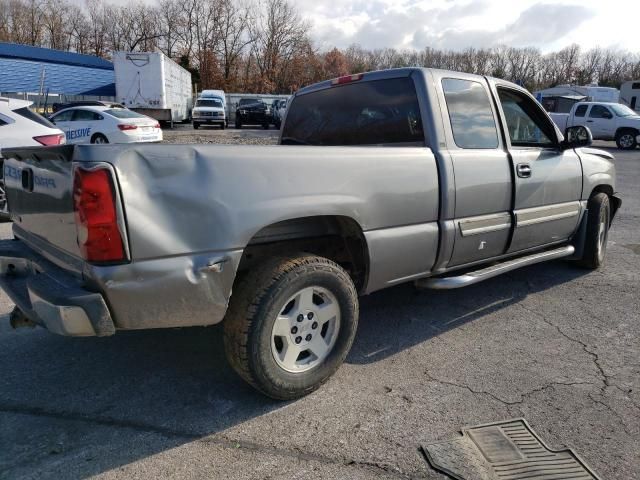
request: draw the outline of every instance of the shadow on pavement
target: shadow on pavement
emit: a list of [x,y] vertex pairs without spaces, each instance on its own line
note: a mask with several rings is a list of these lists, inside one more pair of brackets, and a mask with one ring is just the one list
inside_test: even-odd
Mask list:
[[[47,464],[48,446],[41,452],[32,442],[34,438],[68,436],[79,422],[87,435],[99,428],[115,428],[109,439],[109,455],[90,462],[80,454],[69,454],[65,471],[73,471],[75,476],[88,476],[112,469],[226,429],[287,405],[267,399],[243,383],[229,367],[224,357],[220,327],[138,332],[122,332],[111,338],[66,338],[56,336],[42,330],[10,332],[4,320],[0,333],[0,364],[3,370],[0,381],[0,435],[0,470],[9,475],[20,472],[26,462]],[[521,300],[530,292],[542,291],[586,273],[562,261],[526,268],[466,289],[450,291],[415,291],[411,285],[401,286],[363,298],[359,331],[347,362],[354,364],[372,363]],[[145,441],[131,441],[137,434],[146,434]]]

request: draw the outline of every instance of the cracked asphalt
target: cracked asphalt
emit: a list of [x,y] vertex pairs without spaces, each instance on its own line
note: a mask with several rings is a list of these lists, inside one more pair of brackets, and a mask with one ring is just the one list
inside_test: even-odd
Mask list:
[[[11,330],[7,316],[13,306],[4,293],[0,294],[0,479],[34,478],[280,478],[295,479],[444,478],[430,468],[418,450],[419,444],[454,438],[462,427],[523,416],[552,448],[570,446],[604,479],[640,479],[640,150],[625,153],[612,149],[617,158],[618,188],[624,202],[610,234],[606,265],[599,271],[584,271],[564,261],[536,265],[457,291],[416,291],[408,284],[362,298],[359,332],[347,362],[321,390],[299,401],[284,403],[271,401],[254,392],[233,373],[224,358],[220,327],[119,333],[111,338],[63,338],[39,329]],[[2,237],[10,237],[9,225],[1,225]]]

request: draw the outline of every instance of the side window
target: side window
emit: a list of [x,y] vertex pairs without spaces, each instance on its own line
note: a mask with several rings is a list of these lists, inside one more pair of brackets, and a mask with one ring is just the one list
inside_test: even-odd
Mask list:
[[489,149],[498,147],[498,135],[494,117],[487,92],[480,82],[457,79],[443,79],[442,84],[445,96],[455,143],[459,147],[467,149]]
[[53,119],[52,119],[54,123],[65,122],[71,121],[74,111],[70,110],[61,113],[53,117]]
[[498,88],[498,94],[506,122],[508,131],[512,146],[531,147],[547,147],[554,146],[556,142],[556,135],[554,127],[536,102],[523,93],[511,89]]
[[3,126],[7,125],[8,123],[0,117],[0,127]]
[[588,105],[579,105],[576,109],[575,113],[575,117],[584,117],[588,108]]
[[101,120],[102,118],[100,115],[94,112],[86,110],[77,110],[74,112],[73,121],[90,121]]
[[601,105],[593,105],[589,114],[590,119],[591,118],[596,118],[611,119],[613,116],[609,109]]

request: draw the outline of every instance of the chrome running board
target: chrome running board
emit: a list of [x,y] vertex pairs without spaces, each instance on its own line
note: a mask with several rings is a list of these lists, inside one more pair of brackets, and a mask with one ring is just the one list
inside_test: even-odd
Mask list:
[[414,284],[419,288],[440,289],[455,289],[478,283],[485,280],[516,269],[542,262],[565,257],[570,256],[575,252],[575,247],[570,245],[552,250],[541,252],[507,261],[503,262],[478,270],[457,276],[441,277],[435,277],[418,280]]

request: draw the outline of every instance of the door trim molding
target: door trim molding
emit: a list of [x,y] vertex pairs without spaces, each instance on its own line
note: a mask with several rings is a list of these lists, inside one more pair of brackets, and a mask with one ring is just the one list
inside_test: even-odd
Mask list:
[[545,206],[515,210],[516,228],[531,225],[562,219],[576,217],[580,214],[581,206],[579,201],[563,203]]
[[458,220],[458,226],[463,237],[481,234],[509,229],[511,226],[511,215],[507,212],[492,214],[473,217],[469,217],[464,219]]

